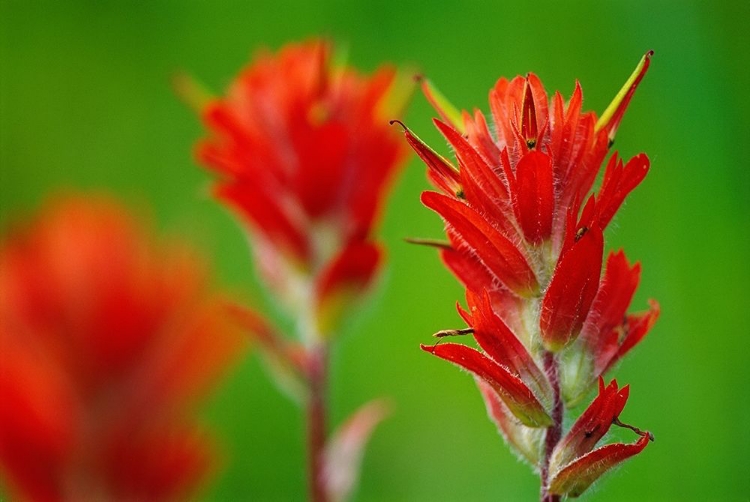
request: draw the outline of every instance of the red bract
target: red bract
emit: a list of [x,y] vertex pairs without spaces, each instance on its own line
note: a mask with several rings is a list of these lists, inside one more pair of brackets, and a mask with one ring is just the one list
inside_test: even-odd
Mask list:
[[389,184],[404,154],[401,143],[388,126],[387,118],[399,113],[405,97],[394,68],[382,67],[371,77],[364,77],[350,67],[339,67],[333,62],[331,45],[319,40],[302,44],[285,46],[278,54],[260,53],[252,64],[242,71],[223,98],[209,100],[201,112],[211,135],[197,149],[198,160],[221,175],[215,191],[218,198],[233,208],[238,213],[252,235],[261,270],[269,285],[285,298],[291,311],[313,291],[300,291],[299,282],[313,280],[319,309],[330,311],[324,304],[331,299],[348,296],[334,294],[338,288],[360,290],[369,285],[379,262],[380,249],[370,242],[372,228]]
[[626,459],[640,452],[653,439],[649,433],[635,429],[641,437],[638,442],[628,445],[620,443],[612,444],[592,450],[613,424],[633,428],[619,422],[619,416],[627,401],[629,394],[629,386],[619,389],[615,380],[605,387],[603,380],[599,378],[599,394],[570,429],[567,435],[556,446],[552,454],[549,467],[550,471],[549,492],[560,495],[578,496],[604,473]]
[[9,232],[0,245],[0,331],[2,370],[0,374],[0,465],[9,488],[21,500],[171,500],[186,496],[212,469],[211,445],[189,414],[190,405],[205,391],[239,347],[240,340],[223,320],[219,300],[206,295],[203,265],[182,246],[157,247],[124,209],[109,201],[70,198],[52,203],[32,225]]
[[[406,140],[428,166],[428,177],[439,192],[423,192],[421,201],[445,220],[448,242],[420,241],[439,247],[444,263],[466,287],[469,312],[460,311],[470,329],[439,331],[438,336],[472,333],[482,351],[458,344],[441,344],[423,349],[473,372],[492,418],[510,445],[537,468],[542,476],[543,500],[555,500],[561,495],[577,496],[607,468],[642,449],[646,443],[605,447],[586,455],[622,409],[627,390],[612,398],[611,386],[580,419],[611,415],[578,445],[580,424],[560,443],[565,408],[580,402],[594,382],[645,336],[659,314],[656,302],[646,314],[628,315],[626,311],[639,280],[639,267],[631,269],[622,253],[611,255],[603,278],[604,231],[629,193],[644,180],[650,160],[642,153],[623,163],[616,152],[607,160],[599,190],[591,193],[628,104],[650,64],[650,51],[601,117],[582,111],[583,93],[578,82],[567,104],[557,91],[550,100],[539,79],[533,74],[508,80],[501,78],[490,92],[491,127],[481,112],[458,112],[430,82],[422,81],[423,91],[442,119],[434,122],[455,153],[455,165],[438,154],[404,126]],[[598,458],[598,467],[583,458]],[[608,402],[606,412],[600,409],[602,400]]]

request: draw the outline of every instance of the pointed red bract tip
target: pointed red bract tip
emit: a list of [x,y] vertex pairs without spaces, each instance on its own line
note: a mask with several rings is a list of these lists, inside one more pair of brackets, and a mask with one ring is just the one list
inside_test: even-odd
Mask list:
[[614,141],[617,130],[627,108],[638,86],[648,70],[654,51],[650,50],[641,59],[635,69],[622,88],[602,115],[596,125],[596,130],[606,129],[610,146]]

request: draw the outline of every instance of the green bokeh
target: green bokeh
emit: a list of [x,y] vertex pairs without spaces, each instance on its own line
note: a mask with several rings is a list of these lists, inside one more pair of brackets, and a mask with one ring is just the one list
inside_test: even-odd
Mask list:
[[[535,71],[548,87],[569,95],[576,77],[583,83],[585,108],[602,111],[646,49],[655,49],[652,67],[620,128],[617,147],[626,157],[645,150],[652,160],[652,172],[624,206],[607,236],[611,247],[624,247],[631,258],[643,262],[643,280],[634,304],[640,309],[651,296],[661,302],[663,314],[652,333],[614,374],[633,389],[623,419],[654,431],[657,441],[641,455],[594,488],[589,500],[747,500],[750,487],[746,461],[750,446],[749,337],[750,179],[747,156],[750,15],[747,2],[509,2],[450,2],[427,4],[400,1],[272,2],[78,2],[0,0],[0,220],[5,224],[59,190],[107,190],[133,204],[151,206],[162,230],[184,234],[214,259],[219,283],[255,304],[269,305],[255,281],[244,238],[228,214],[205,195],[209,176],[195,165],[190,152],[202,129],[192,113],[175,98],[168,83],[174,71],[186,70],[221,91],[255,48],[325,34],[347,45],[351,63],[370,71],[383,60],[419,67],[461,108],[486,107],[487,91],[499,76]],[[487,417],[471,378],[417,350],[435,330],[460,325],[452,305],[463,293],[432,251],[403,244],[403,236],[440,236],[442,224],[417,201],[426,184],[423,166],[412,158],[396,186],[382,224],[382,237],[389,249],[389,262],[377,292],[335,350],[331,404],[335,423],[373,396],[391,396],[397,413],[376,432],[366,456],[357,501],[535,500],[538,479],[510,455]],[[206,500],[300,500],[304,498],[302,427],[297,411],[268,381],[256,357],[245,359],[211,401],[205,416],[225,445],[225,468],[203,495]],[[429,143],[441,144],[429,121],[433,114],[421,96],[416,96],[405,121]]]

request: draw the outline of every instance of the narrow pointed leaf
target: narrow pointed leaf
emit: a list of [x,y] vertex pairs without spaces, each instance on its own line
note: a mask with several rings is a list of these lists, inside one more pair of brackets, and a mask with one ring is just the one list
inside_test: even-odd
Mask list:
[[360,469],[365,448],[368,441],[377,425],[390,414],[390,407],[384,400],[374,400],[361,407],[336,431],[326,445],[324,453],[324,485],[329,499],[333,502],[342,502],[349,499],[358,482]]
[[629,103],[639,84],[649,68],[650,60],[654,53],[653,51],[648,51],[641,59],[633,72],[624,85],[604,112],[596,125],[596,131],[607,129],[610,143],[614,140],[615,134]]

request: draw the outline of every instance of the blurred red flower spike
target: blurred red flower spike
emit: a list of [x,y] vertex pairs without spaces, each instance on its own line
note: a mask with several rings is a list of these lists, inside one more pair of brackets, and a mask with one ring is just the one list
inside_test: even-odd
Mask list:
[[497,363],[477,350],[462,344],[444,343],[436,345],[421,345],[422,350],[453,363],[488,383],[500,397],[517,419],[529,427],[547,427],[552,423],[551,418],[539,400],[524,382],[506,367]]
[[616,443],[603,446],[581,457],[567,465],[553,477],[548,488],[549,493],[575,498],[579,496],[604,474],[611,469],[617,466],[629,458],[638,454],[646,447],[650,440],[648,436],[644,434],[634,443],[630,444]]
[[[301,291],[299,283],[320,283],[319,289],[328,289],[334,275],[347,266],[341,263],[342,255],[350,256],[355,252],[346,250],[352,245],[357,249],[367,247],[387,189],[405,153],[396,131],[389,127],[387,119],[400,115],[403,105],[400,79],[393,68],[383,66],[370,77],[361,75],[354,68],[336,65],[331,44],[318,40],[300,44],[289,44],[276,53],[261,52],[233,83],[225,96],[212,101],[203,111],[203,117],[210,134],[198,148],[199,161],[222,176],[217,182],[216,195],[236,211],[252,235],[262,277],[293,314],[310,295]],[[374,277],[379,261],[370,259],[366,266],[361,264],[356,282]],[[328,300],[312,298],[319,304],[329,304]],[[421,143],[413,136],[413,147]]]
[[423,192],[422,202],[443,217],[449,228],[449,233],[453,238],[455,247],[459,249],[464,247],[477,255],[492,274],[507,287],[520,296],[525,297],[533,295],[539,288],[536,276],[518,247],[471,207],[461,201],[433,192]]
[[187,249],[175,244],[160,247],[122,207],[106,199],[67,198],[48,205],[35,222],[4,237],[0,246],[0,342],[3,349],[3,370],[0,374],[0,460],[10,491],[22,499],[46,500],[102,498],[163,500],[186,497],[213,468],[212,447],[191,418],[190,407],[205,393],[243,344],[224,317],[224,301],[206,293],[203,264]]
[[330,501],[335,502],[341,502],[349,500],[358,482],[360,468],[366,445],[375,429],[391,412],[391,405],[383,400],[373,400],[360,408],[345,421],[331,437],[326,445],[324,454],[325,458],[323,473],[324,479],[323,483]]
[[214,192],[217,198],[239,213],[244,222],[252,227],[263,236],[267,242],[272,243],[276,250],[287,260],[294,263],[300,269],[308,268],[311,257],[311,244],[298,225],[296,211],[286,198],[272,195],[262,188],[258,188],[255,183],[243,180],[230,183],[219,183]]
[[580,332],[598,290],[602,262],[603,246],[603,232],[597,225],[591,228],[582,227],[570,249],[563,254],[555,269],[552,279],[543,299],[540,326],[544,347],[553,352],[558,351],[574,340]]

